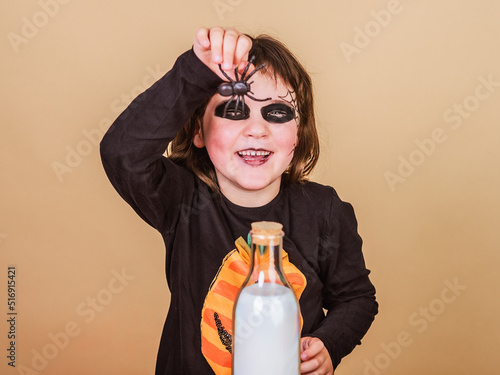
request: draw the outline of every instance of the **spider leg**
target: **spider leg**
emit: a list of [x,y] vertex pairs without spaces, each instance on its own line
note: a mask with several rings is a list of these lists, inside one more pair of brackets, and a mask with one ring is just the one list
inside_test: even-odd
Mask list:
[[265,101],[273,99],[270,97],[269,97],[265,99],[259,99],[254,97],[248,94],[251,93],[253,94],[253,92],[250,92],[250,91],[246,93],[246,97],[247,96],[253,100],[256,101]]
[[221,64],[219,64],[219,68],[222,73],[230,82],[235,83],[235,81],[227,75],[227,73],[222,69]]
[[243,72],[241,77],[241,81],[245,81],[245,78],[244,80],[246,73],[247,73],[250,66],[254,61],[255,59],[255,55],[253,55],[248,62]]
[[266,63],[264,63],[262,64],[251,72],[246,78],[245,81],[247,81],[258,71],[266,66]]
[[224,108],[223,117],[226,118],[226,113],[229,105],[233,100],[235,96],[234,94],[228,101],[226,104]]
[[245,109],[245,102],[244,95],[241,96],[242,106],[242,112],[244,118],[245,115],[244,111]]
[[[235,108],[237,114],[238,107],[240,103],[240,97],[242,96],[238,95],[236,99],[236,103]],[[242,112],[243,114],[243,111]]]

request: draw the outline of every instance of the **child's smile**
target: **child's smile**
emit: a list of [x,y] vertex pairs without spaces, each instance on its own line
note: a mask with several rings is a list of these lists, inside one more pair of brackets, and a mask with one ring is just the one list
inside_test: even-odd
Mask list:
[[296,108],[287,100],[292,90],[280,81],[276,82],[269,75],[258,73],[253,76],[252,90],[256,96],[271,99],[261,102],[246,99],[244,106],[240,105],[236,106],[236,100],[228,104],[228,98],[215,94],[207,105],[201,130],[195,136],[193,141],[196,147],[205,147],[215,168],[219,186],[223,194],[234,203],[243,206],[261,206],[271,201],[279,192],[282,175],[291,162],[298,139],[298,124]]
[[238,152],[238,155],[248,164],[254,166],[258,166],[266,162],[271,154],[271,151],[265,150],[256,150],[253,149],[249,150],[243,150]]

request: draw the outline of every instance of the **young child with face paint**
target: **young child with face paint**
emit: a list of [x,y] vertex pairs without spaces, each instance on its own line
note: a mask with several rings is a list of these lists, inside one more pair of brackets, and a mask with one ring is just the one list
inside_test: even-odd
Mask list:
[[[158,352],[156,374],[231,374],[231,311],[240,278],[230,263],[243,252],[240,237],[246,238],[252,221],[274,221],[283,223],[285,262],[295,269],[293,279],[302,286],[299,301],[303,321],[300,370],[302,374],[332,374],[342,358],[353,350],[369,328],[378,310],[374,288],[369,279],[363,258],[354,212],[351,205],[340,200],[333,188],[310,182],[306,178],[316,163],[320,150],[314,119],[312,89],[309,77],[301,65],[283,44],[267,36],[252,38],[234,30],[217,27],[211,29],[201,28],[196,32],[193,48],[180,56],[170,72],[134,100],[109,129],[101,144],[101,154],[105,171],[116,190],[144,220],[161,233],[166,249],[166,277],[172,297]],[[221,95],[217,90],[227,79],[221,69],[232,79],[240,78],[252,55],[256,58],[246,74],[263,65],[249,80],[251,92],[243,97]],[[170,143],[169,157],[163,156]]]

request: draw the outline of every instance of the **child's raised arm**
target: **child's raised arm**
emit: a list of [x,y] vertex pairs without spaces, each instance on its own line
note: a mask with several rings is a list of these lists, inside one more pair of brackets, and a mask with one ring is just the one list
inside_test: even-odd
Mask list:
[[213,65],[211,69],[197,57],[193,50],[189,50],[178,58],[172,69],[151,87],[136,98],[115,121],[102,140],[100,149],[103,166],[110,181],[118,192],[144,220],[162,232],[168,231],[175,224],[182,213],[181,208],[188,203],[182,200],[186,198],[185,191],[193,191],[196,180],[188,170],[177,166],[163,155],[168,145],[187,123],[195,110],[217,92],[217,87],[222,81],[219,75],[214,74]]

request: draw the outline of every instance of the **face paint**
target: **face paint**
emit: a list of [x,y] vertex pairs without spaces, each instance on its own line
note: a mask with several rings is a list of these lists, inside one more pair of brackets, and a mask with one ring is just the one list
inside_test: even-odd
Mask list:
[[232,100],[223,102],[216,107],[214,112],[215,116],[231,120],[239,120],[248,119],[250,115],[250,109],[245,103],[242,111],[242,105],[236,101]]
[[[288,90],[287,94],[282,96],[277,96],[286,103],[273,103],[261,108],[261,115],[268,123],[285,123],[295,119],[298,126],[298,117],[296,100],[294,91]],[[250,116],[250,109],[243,100],[242,100],[232,98],[227,101],[221,103],[214,109],[214,115],[218,117],[235,121],[248,119]],[[269,100],[270,98],[257,101]]]
[[274,103],[268,105],[261,108],[261,113],[263,118],[267,121],[271,123],[285,123],[290,121],[296,117],[295,112],[293,108],[286,104],[282,103]]
[[296,121],[298,126],[298,111],[296,97],[295,92],[293,91],[288,90],[288,92],[287,94],[283,96],[279,96],[279,97],[288,103],[293,107],[294,113],[294,118]]

